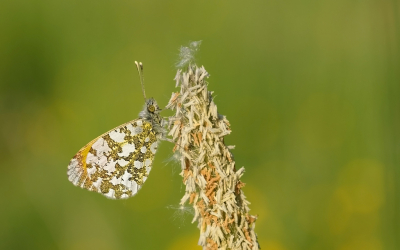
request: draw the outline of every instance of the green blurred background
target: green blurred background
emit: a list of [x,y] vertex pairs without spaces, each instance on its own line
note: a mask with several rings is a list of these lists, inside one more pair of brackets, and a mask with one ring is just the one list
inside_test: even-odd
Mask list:
[[1,166],[0,249],[54,249],[69,250],[92,249],[197,249],[198,231],[190,215],[166,207],[177,206],[184,189],[177,164],[165,164],[171,155],[172,145],[164,141],[160,147],[150,177],[137,197],[122,201],[109,200],[98,194],[75,187],[67,180],[66,171],[70,159],[81,147],[100,134],[136,117],[143,104],[139,82],[134,61],[141,61],[145,64],[146,92],[164,106],[175,89],[173,79],[180,46],[196,40],[204,40],[197,61],[211,73],[209,89],[215,92],[219,112],[227,116],[234,132],[225,138],[229,145],[236,145],[234,152],[238,167],[246,166],[244,192],[251,202],[252,214],[259,214],[256,229],[262,249],[275,250],[316,249],[363,250],[400,249],[400,85],[400,4],[396,0],[336,1],[243,1],[221,0],[206,1],[94,0],[2,0],[0,4],[0,148]]

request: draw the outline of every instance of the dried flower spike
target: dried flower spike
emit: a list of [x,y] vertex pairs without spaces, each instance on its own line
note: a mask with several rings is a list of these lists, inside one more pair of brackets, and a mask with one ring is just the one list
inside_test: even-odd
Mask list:
[[224,136],[231,132],[230,125],[225,116],[220,115],[217,111],[217,107],[213,101],[212,92],[208,91],[206,79],[210,76],[203,67],[199,68],[191,62],[192,57],[190,51],[197,51],[199,43],[194,42],[189,48],[181,47],[182,62],[177,65],[188,65],[186,70],[179,69],[176,76],[176,87],[180,86],[180,92],[173,93],[167,108],[174,110],[176,114],[169,118],[169,135],[175,143],[174,151],[181,164],[182,169],[181,173],[186,189],[185,194],[180,202],[182,206],[186,203],[192,204],[195,212],[192,223],[197,221],[200,232],[200,238],[198,244],[206,250],[222,249],[237,250],[256,250],[260,249],[254,229],[256,217],[249,214],[248,202],[241,189],[245,184],[239,180],[244,172],[244,166],[237,171],[233,156],[230,150],[234,147],[224,145]]

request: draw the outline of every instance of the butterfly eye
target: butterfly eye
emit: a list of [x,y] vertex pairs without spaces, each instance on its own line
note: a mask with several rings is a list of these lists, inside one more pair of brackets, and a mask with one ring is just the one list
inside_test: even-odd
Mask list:
[[154,113],[155,109],[156,108],[152,105],[148,106],[148,111],[152,113]]

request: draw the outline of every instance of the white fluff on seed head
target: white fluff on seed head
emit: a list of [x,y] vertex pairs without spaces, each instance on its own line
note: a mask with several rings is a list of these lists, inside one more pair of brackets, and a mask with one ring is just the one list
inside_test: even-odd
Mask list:
[[196,52],[198,51],[201,44],[201,41],[193,41],[195,42],[191,42],[188,47],[181,46],[179,56],[180,60],[176,65],[177,68],[181,68],[185,66],[194,61]]

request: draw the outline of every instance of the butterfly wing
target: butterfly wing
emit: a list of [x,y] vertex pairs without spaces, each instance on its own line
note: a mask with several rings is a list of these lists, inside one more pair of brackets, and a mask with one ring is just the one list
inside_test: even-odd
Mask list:
[[107,132],[93,140],[81,149],[73,158],[70,162],[68,168],[68,179],[75,185],[89,190],[98,192],[112,199],[121,199],[128,198],[136,194],[146,180],[151,168],[153,159],[157,149],[158,140],[155,131],[150,123],[142,119],[137,119],[124,124]]

